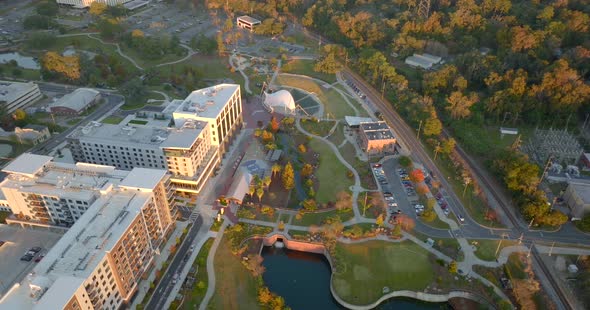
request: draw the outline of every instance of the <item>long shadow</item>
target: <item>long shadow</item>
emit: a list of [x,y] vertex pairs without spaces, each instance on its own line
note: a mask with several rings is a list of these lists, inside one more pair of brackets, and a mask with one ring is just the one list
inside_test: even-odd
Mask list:
[[[294,145],[295,143],[292,137],[285,133],[279,133],[278,135],[281,141],[281,145],[283,146],[283,151],[286,157],[287,156],[294,166],[303,166],[303,163],[299,160],[298,155],[298,151]],[[307,194],[304,188],[302,183],[302,179],[300,174],[299,169],[294,169],[295,187],[295,191],[297,198],[301,201],[307,199]]]

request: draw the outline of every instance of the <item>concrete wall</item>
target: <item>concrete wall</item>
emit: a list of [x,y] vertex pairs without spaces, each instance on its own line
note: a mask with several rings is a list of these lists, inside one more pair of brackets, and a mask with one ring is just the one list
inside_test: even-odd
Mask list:
[[[376,301],[370,304],[364,305],[353,305],[341,299],[334,290],[333,283],[334,274],[332,272],[330,282],[330,291],[336,301],[346,308],[356,310],[367,310],[376,308],[380,304],[392,298],[399,297],[406,297],[428,302],[438,303],[447,301],[452,298],[464,298],[472,300],[485,306],[489,309],[496,309],[496,307],[480,296],[466,291],[452,291],[447,294],[431,294],[422,292],[418,292],[406,290],[398,291],[394,291],[384,295]],[[271,236],[262,238],[264,246],[272,246],[281,237],[287,249],[314,253],[323,254],[327,259],[333,271],[333,260],[325,247],[321,244],[290,240],[285,236],[281,234],[275,234]]]

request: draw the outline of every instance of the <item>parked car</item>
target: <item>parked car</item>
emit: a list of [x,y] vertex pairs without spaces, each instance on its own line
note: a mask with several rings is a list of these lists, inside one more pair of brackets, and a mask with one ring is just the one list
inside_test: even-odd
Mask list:
[[463,223],[465,221],[464,217],[460,214],[458,216],[459,221]]
[[35,253],[39,253],[42,249],[43,248],[36,246],[38,247],[34,247],[29,250],[33,252]]
[[392,197],[393,196],[391,192],[383,192],[384,197]]
[[33,261],[38,262],[40,262],[45,256],[45,254],[41,254]]

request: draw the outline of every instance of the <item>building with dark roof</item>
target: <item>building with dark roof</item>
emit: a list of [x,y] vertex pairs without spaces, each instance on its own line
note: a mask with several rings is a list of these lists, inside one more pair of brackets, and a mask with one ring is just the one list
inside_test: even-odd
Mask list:
[[387,123],[383,121],[377,122],[366,122],[360,123],[359,130],[359,144],[363,150],[367,153],[368,156],[377,156],[391,154],[395,152],[396,139]]

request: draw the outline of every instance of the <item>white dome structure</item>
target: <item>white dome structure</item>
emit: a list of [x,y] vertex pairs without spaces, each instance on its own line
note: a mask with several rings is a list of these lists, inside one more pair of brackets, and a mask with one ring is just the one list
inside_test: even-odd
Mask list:
[[294,114],[296,109],[295,102],[290,92],[286,90],[280,90],[273,93],[265,93],[265,97],[264,104],[271,112],[275,112],[285,114]]

